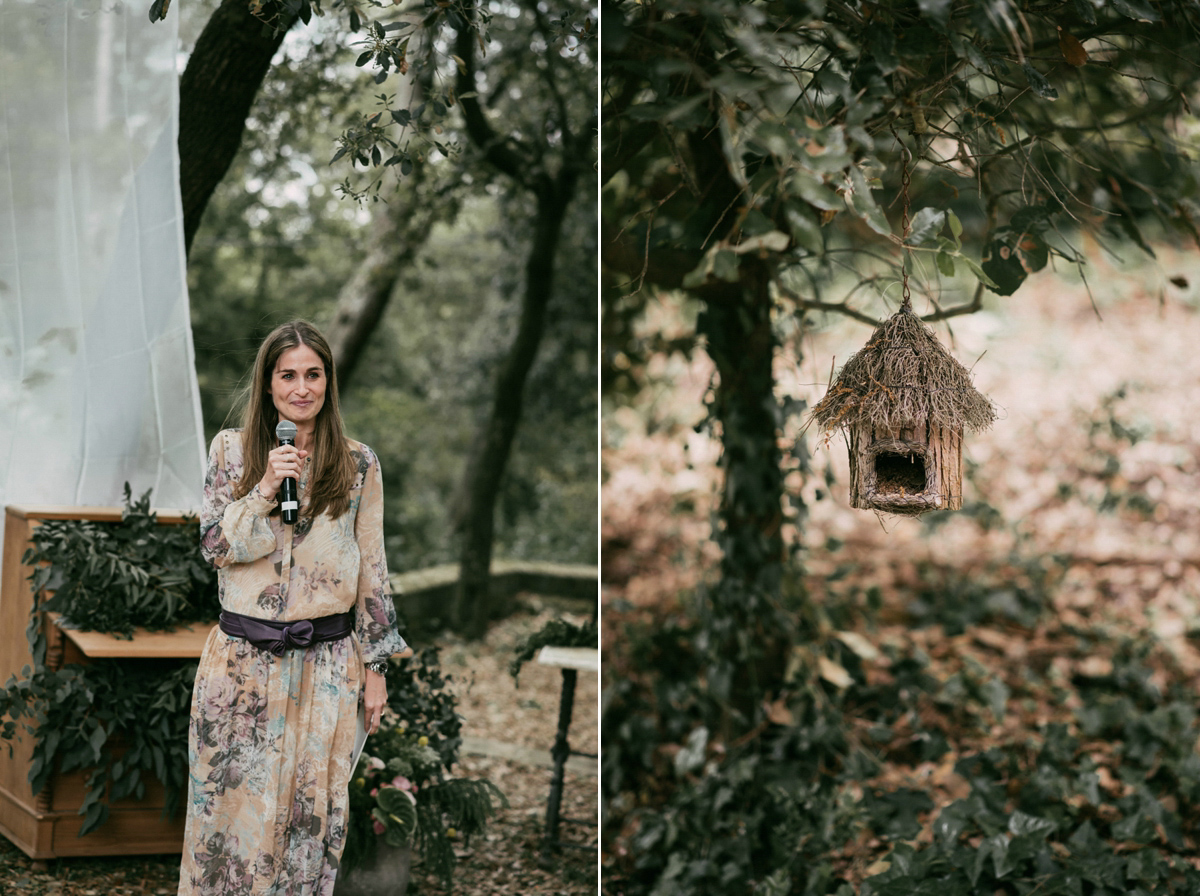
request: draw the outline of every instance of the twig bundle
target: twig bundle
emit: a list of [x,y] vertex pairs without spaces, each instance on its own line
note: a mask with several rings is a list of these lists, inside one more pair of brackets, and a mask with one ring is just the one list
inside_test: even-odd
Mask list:
[[934,333],[912,311],[903,308],[877,327],[868,343],[845,363],[823,399],[813,408],[812,417],[826,430],[865,425],[881,430],[900,430],[922,421],[953,429],[983,430],[989,427],[997,417],[993,403],[973,386],[970,372],[944,348]]

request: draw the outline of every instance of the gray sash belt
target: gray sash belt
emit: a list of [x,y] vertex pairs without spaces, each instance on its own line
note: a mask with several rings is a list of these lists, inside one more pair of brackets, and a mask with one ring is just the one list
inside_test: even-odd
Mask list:
[[270,651],[277,656],[282,656],[287,649],[303,649],[320,642],[339,640],[351,634],[354,629],[354,611],[311,619],[292,620],[288,622],[258,618],[222,610],[219,619],[220,629],[229,636],[245,639],[255,646]]

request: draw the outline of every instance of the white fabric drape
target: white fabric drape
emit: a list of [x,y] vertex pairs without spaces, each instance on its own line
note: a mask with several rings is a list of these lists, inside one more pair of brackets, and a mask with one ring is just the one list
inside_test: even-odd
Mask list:
[[0,503],[120,504],[127,480],[136,496],[151,488],[154,506],[196,510],[201,492],[205,455],[186,289],[176,143],[178,91],[176,68],[177,14],[153,25],[147,18],[148,0],[0,0]]

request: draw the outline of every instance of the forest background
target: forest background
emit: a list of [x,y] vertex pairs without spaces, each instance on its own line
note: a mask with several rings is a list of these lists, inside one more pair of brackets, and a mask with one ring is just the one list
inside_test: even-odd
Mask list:
[[[1195,502],[1199,431],[1185,399],[1197,389],[1197,18],[1188,3],[954,1],[604,4],[602,121],[603,397],[603,873],[605,894],[1091,894],[1200,892],[1200,761],[1196,704],[1200,594]],[[966,437],[964,509],[905,519],[848,509],[846,446],[808,418],[838,369],[901,304],[908,285],[920,314],[997,405],[993,429]]]
[[[381,98],[398,96],[398,65],[380,79],[378,66],[354,63],[374,35],[350,28],[349,5],[340,4],[288,30],[252,104],[240,148],[197,223],[190,220],[188,274],[197,369],[207,438],[236,421],[229,416],[262,337],[282,321],[304,316],[323,328],[339,352],[354,354],[339,370],[347,431],[376,450],[385,476],[387,551],[393,573],[457,561],[468,465],[492,407],[494,384],[518,332],[529,257],[535,234],[533,199],[487,163],[485,149],[471,146],[459,107],[443,107],[424,138],[411,131],[405,142],[422,148],[402,167],[356,162],[339,152],[347,135],[381,111]],[[526,382],[520,422],[496,502],[495,557],[596,564],[597,446],[594,178],[584,177],[567,203],[541,342]],[[575,106],[594,89],[594,62],[556,19],[556,41],[545,18],[514,5],[499,7],[490,24],[491,45],[481,39],[480,84],[519,140],[522,122],[553,119],[552,96],[538,86],[550,55],[571,71],[558,85]],[[424,39],[435,43],[419,89],[406,99],[435,101],[455,79],[454,32],[429,29]],[[168,11],[181,16],[181,67],[213,13],[230,11],[246,19],[242,33],[268,32],[239,4],[199,0]],[[347,349],[356,322],[367,336]],[[555,13],[567,21],[575,12],[568,5]],[[421,36],[412,40],[414,62]]]

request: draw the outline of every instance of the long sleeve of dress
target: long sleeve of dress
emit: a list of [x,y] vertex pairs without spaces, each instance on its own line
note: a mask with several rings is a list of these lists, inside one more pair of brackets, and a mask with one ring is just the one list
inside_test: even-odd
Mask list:
[[397,630],[397,619],[390,587],[383,535],[383,502],[382,479],[378,458],[370,449],[363,445],[365,470],[360,502],[355,521],[355,536],[360,550],[360,560],[356,607],[356,630],[364,662],[382,661],[408,646]]
[[236,563],[247,563],[269,555],[276,549],[276,537],[269,523],[269,515],[275,504],[270,499],[262,497],[256,489],[235,502],[232,496],[233,482],[242,472],[239,451],[236,465],[227,461],[226,442],[228,431],[223,431],[214,438],[210,450],[200,519],[202,556],[218,569]]

